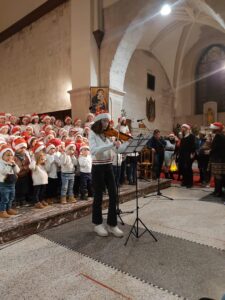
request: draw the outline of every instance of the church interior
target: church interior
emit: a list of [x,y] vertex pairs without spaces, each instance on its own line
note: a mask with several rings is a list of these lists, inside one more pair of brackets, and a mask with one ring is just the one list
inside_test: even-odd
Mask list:
[[[0,0],[0,218],[0,263],[3,276],[0,285],[1,300],[22,299],[62,300],[73,299],[148,299],[157,300],[194,299],[225,300],[225,154],[225,32],[225,1],[221,0]],[[59,191],[65,177],[53,187],[61,196],[59,202],[38,201],[33,207],[29,201],[16,207],[17,213],[6,216],[1,202],[6,194],[1,166],[5,151],[12,152],[35,140],[28,159],[30,164],[40,148],[46,151],[62,146],[62,153],[73,146],[80,153],[81,149],[91,150],[93,165],[100,163],[100,158],[91,147],[90,132],[97,121],[108,119],[110,115],[109,123],[118,130],[114,136],[117,140],[124,119],[126,123],[123,142],[113,141],[116,153],[113,166],[117,198],[116,212],[119,226],[124,232],[123,238],[115,238],[113,231],[103,238],[93,232],[91,221],[96,192],[85,191],[80,200],[76,200],[77,164],[73,171],[74,197],[69,194],[68,199]],[[196,136],[194,151],[190,150],[191,165],[186,167],[186,161],[180,163],[182,140],[190,135]],[[132,139],[138,143],[142,140],[144,149],[125,154],[118,154],[119,148]],[[110,197],[106,175],[102,190],[103,219],[105,223]],[[165,143],[143,142],[158,135],[167,141],[172,137],[174,147]],[[28,178],[25,185],[30,200],[32,182]],[[211,147],[217,141],[215,135],[222,137],[215,149]],[[192,178],[184,182],[184,178],[190,170]],[[160,166],[160,148],[165,155]],[[204,161],[200,159],[200,148],[204,150]],[[205,143],[209,148],[201,148],[203,138]],[[122,169],[127,179],[122,179]],[[34,182],[33,169],[29,166]],[[121,173],[117,183],[118,169]],[[184,144],[185,152],[189,145]],[[212,149],[216,151],[213,157]]]

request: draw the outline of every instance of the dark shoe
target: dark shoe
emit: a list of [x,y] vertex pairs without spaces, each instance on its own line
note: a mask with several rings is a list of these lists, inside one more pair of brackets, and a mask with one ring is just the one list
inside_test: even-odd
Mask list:
[[194,186],[192,185],[187,185],[186,188],[192,188]]

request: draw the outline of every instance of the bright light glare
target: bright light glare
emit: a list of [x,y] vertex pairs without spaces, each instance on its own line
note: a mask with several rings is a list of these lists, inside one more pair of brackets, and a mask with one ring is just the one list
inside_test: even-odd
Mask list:
[[162,16],[166,16],[170,14],[171,12],[171,6],[167,4],[163,5],[160,11],[160,13]]

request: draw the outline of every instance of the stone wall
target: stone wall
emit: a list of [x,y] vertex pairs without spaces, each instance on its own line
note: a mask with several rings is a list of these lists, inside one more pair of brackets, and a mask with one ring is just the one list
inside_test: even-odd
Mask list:
[[[132,118],[132,127],[137,127],[137,119],[145,118],[144,123],[151,131],[156,128],[160,129],[164,133],[168,133],[172,130],[173,124],[173,98],[169,92],[171,91],[169,83],[164,70],[157,60],[148,52],[140,50],[136,50],[133,55],[129,64],[126,75],[124,89],[126,93],[124,97],[123,107],[127,113],[127,118]],[[148,122],[146,115],[146,97],[148,97],[152,96],[156,101],[156,117],[154,122]],[[147,90],[147,72],[149,72],[156,77],[155,86],[155,91]]]
[[40,113],[50,111],[62,110],[71,108],[68,91],[71,90],[70,41],[70,3],[67,2],[41,18],[31,25],[27,27],[4,42],[0,44],[0,95],[1,111],[12,112],[18,115],[35,112]]

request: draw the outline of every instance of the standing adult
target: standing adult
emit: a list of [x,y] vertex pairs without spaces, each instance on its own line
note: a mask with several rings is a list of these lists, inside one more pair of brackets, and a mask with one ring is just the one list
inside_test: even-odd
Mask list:
[[153,172],[153,177],[158,178],[160,178],[162,167],[164,160],[164,151],[166,144],[166,143],[161,136],[160,131],[157,129],[155,129],[153,133],[153,135],[150,139],[147,144],[148,147],[152,149],[153,157],[153,162],[152,160],[153,166],[152,165]]
[[[94,230],[99,236],[107,236],[110,231],[114,236],[119,237],[123,237],[123,231],[121,231],[117,225],[116,201],[117,201],[116,187],[112,164],[112,150],[116,151],[121,152],[126,149],[127,143],[121,145],[119,141],[111,142],[109,138],[103,133],[108,129],[111,118],[110,114],[106,113],[100,113],[95,117],[94,124],[92,125],[89,137],[89,144],[92,157],[92,177],[94,193],[93,209],[92,214],[92,221],[95,225]],[[103,224],[102,211],[103,189],[105,185],[107,189],[109,194],[109,203],[107,221],[107,228]]]
[[187,188],[191,188],[193,185],[193,175],[192,164],[194,160],[196,147],[195,138],[195,136],[191,133],[191,129],[189,125],[184,123],[181,127],[182,136],[183,136],[180,143],[179,152],[178,163],[182,177],[182,186],[186,186]]
[[215,185],[214,195],[220,197],[222,194],[223,179],[225,175],[225,137],[223,133],[224,128],[223,124],[219,122],[215,122],[210,125],[210,129],[212,129],[214,136],[211,147],[210,157],[210,161],[211,173],[214,177]]

